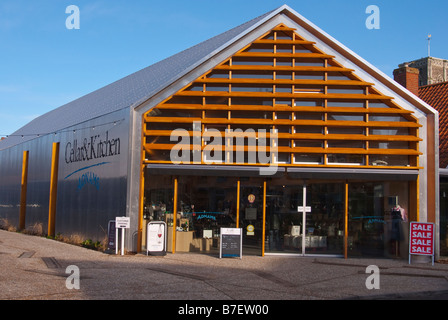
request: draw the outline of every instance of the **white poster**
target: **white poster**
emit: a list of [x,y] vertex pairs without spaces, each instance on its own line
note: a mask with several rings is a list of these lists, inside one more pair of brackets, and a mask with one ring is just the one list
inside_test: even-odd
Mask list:
[[166,248],[165,243],[166,245],[166,226],[164,222],[152,222],[148,224],[147,233],[147,251],[151,253],[161,253],[165,252]]

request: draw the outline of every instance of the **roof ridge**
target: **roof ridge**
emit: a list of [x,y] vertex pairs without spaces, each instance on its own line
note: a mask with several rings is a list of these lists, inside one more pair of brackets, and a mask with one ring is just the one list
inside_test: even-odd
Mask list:
[[419,87],[419,90],[423,88],[431,87],[445,84],[448,84],[448,81],[443,81],[445,82],[440,82],[432,84],[430,84],[422,86]]

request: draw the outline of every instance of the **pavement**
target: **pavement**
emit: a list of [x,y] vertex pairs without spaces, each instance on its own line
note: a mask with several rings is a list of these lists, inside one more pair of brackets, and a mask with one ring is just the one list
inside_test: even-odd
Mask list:
[[[128,300],[169,301],[185,302],[224,301],[258,301],[339,300],[448,300],[448,264],[436,262],[434,266],[429,263],[417,263],[409,265],[407,260],[351,258],[347,259],[319,257],[245,256],[238,258],[223,258],[213,255],[186,253],[168,254],[162,257],[148,256],[144,254],[126,255],[112,255],[40,237],[0,230],[0,300]],[[366,268],[371,265],[378,266],[379,276],[375,283]],[[368,289],[365,282],[378,284],[379,288]]]

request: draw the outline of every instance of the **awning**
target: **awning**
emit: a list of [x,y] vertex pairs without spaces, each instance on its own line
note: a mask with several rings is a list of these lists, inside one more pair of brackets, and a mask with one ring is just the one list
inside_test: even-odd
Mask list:
[[152,175],[183,175],[206,176],[221,176],[244,177],[263,177],[267,178],[280,177],[286,174],[291,178],[297,179],[336,180],[359,180],[382,181],[416,181],[419,173],[419,170],[371,169],[343,168],[327,168],[277,167],[274,174],[266,174],[265,170],[269,167],[249,166],[213,165],[185,165],[163,164],[148,164],[147,168]]
[[371,169],[343,168],[299,168],[287,168],[288,177],[300,179],[327,179],[350,180],[363,180],[386,181],[416,181],[419,173],[418,170]]

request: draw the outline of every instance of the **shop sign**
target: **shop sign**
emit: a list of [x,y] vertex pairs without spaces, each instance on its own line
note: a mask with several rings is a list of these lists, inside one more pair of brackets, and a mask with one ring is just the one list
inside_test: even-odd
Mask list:
[[409,253],[409,264],[411,261],[411,255],[419,255],[432,256],[432,261],[434,265],[434,224],[432,223],[411,222],[410,225]]
[[303,212],[310,213],[311,211],[311,207],[309,206],[304,207],[302,206],[298,206],[298,212]]
[[147,224],[147,255],[166,255],[166,226],[165,222],[159,221],[154,221]]
[[116,228],[119,229],[129,229],[130,227],[130,218],[128,217],[116,217],[116,221],[115,219],[116,224]]
[[246,229],[247,229],[247,235],[254,235],[254,229],[255,229],[253,225],[249,224],[251,225],[248,225]]
[[242,228],[220,228],[220,258],[225,257],[240,257],[242,260]]
[[116,246],[116,241],[115,232],[116,234],[115,220],[110,220],[108,223],[108,251],[114,251]]
[[249,204],[250,202],[251,204],[254,203],[256,197],[254,196],[256,195],[250,194],[248,197]]

